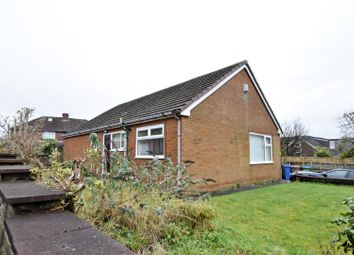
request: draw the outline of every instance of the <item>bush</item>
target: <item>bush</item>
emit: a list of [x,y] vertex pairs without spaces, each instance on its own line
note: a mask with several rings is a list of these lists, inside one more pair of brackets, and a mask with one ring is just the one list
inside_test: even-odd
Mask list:
[[[68,193],[68,199],[63,202],[63,206],[68,206],[82,218],[89,222],[110,236],[122,242],[135,251],[149,253],[172,246],[184,238],[214,231],[213,221],[215,217],[215,211],[203,201],[209,197],[205,195],[201,196],[193,189],[194,185],[205,180],[193,180],[187,173],[188,165],[182,164],[174,165],[171,160],[154,160],[139,168],[127,159],[113,152],[108,162],[102,156],[102,146],[96,142],[97,135],[91,135],[93,147],[87,150],[85,157],[70,164],[59,162],[57,149],[52,153],[50,166],[45,169],[35,169],[34,171],[41,180],[51,186],[60,187]],[[102,171],[109,162],[110,172]]]
[[346,151],[341,154],[341,158],[354,158],[354,146],[351,147]]
[[348,211],[341,213],[341,217],[331,221],[338,226],[343,228],[338,231],[337,236],[332,240],[330,244],[330,248],[322,254],[328,255],[337,254],[338,250],[342,249],[345,253],[354,254],[354,203],[353,198],[348,198],[343,201],[343,204],[348,206]]
[[316,150],[314,154],[315,157],[328,157],[330,156],[329,149],[325,147],[316,147]]

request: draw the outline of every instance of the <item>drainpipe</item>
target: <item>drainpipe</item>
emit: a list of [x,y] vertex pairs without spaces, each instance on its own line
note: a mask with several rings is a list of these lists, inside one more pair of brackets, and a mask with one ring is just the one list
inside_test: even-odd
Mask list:
[[181,124],[180,113],[178,112],[175,115],[176,120],[177,118],[177,163],[180,164],[181,162]]

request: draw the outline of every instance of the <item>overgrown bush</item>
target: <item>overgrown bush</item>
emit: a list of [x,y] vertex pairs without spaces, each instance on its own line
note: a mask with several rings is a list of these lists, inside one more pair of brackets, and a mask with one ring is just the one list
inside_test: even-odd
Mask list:
[[320,146],[316,147],[316,149],[314,155],[316,157],[328,157],[330,156],[329,149],[325,147],[318,147]]
[[329,247],[326,251],[323,252],[324,255],[333,255],[338,254],[339,251],[342,251],[347,254],[354,254],[354,203],[353,198],[348,198],[343,201],[344,205],[348,206],[348,210],[342,213],[341,212],[341,217],[335,219],[331,222],[342,228],[338,232],[336,237],[331,240]]
[[346,151],[342,153],[341,154],[341,158],[354,158],[354,146],[351,147]]
[[344,227],[338,232],[338,238],[336,241],[337,245],[338,243],[338,248],[343,248],[344,252],[349,253],[347,252],[354,254],[354,203],[353,198],[349,198],[345,200],[342,203],[348,206],[348,211],[341,213],[342,217],[339,218],[334,220],[334,223],[338,226]]
[[62,162],[63,160],[63,144],[54,139],[47,139],[49,140],[44,140],[41,145],[40,151],[38,156],[45,165],[49,165],[50,163],[50,159],[52,154],[55,152],[57,156],[59,161]]
[[73,164],[62,163],[58,162],[58,154],[55,150],[51,159],[51,166],[46,169],[34,169],[37,177],[51,186],[60,187],[69,194],[69,199],[62,204],[68,206],[82,218],[94,225],[103,232],[125,244],[133,250],[146,254],[172,246],[183,238],[213,231],[213,221],[215,217],[215,211],[203,201],[209,196],[201,196],[193,189],[193,185],[206,181],[202,180],[194,180],[188,175],[187,170],[188,165],[182,164],[174,165],[171,160],[153,160],[144,166],[138,167],[126,158],[114,153],[110,154],[109,165],[109,172],[101,170],[107,168],[107,161],[103,156],[103,149],[97,138],[97,135],[91,135],[91,147],[82,159],[75,160]]

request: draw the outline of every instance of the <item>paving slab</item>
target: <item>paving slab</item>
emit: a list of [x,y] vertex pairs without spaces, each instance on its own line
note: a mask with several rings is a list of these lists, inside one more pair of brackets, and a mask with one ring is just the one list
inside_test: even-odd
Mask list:
[[20,173],[24,173],[26,174],[31,172],[29,171],[33,168],[29,165],[0,165],[0,174],[11,174]]
[[15,158],[18,156],[16,154],[8,153],[0,153],[0,158]]
[[96,230],[70,212],[65,211],[63,212],[45,213],[29,215],[19,215],[6,219],[5,223],[9,234],[10,239],[18,255],[25,255],[44,254],[48,255],[57,254],[83,254],[88,255],[105,254],[109,255],[126,254],[135,254],[124,246],[100,232]]
[[61,190],[50,188],[40,185],[35,182],[22,182],[19,181],[15,182],[4,182],[0,183],[0,192],[5,202],[12,205],[19,204],[29,203],[50,201],[57,200],[61,199],[65,197],[65,193]]
[[26,163],[26,161],[22,159],[12,158],[0,158],[0,165],[21,165]]

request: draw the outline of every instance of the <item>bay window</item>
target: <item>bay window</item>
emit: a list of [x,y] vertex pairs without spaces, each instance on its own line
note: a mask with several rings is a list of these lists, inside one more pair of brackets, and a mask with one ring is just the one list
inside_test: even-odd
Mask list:
[[268,135],[264,135],[260,134],[250,133],[249,137],[250,147],[250,163],[252,164],[267,163],[273,163],[273,159],[272,154],[273,156],[272,147],[272,137]]
[[137,128],[136,133],[136,158],[153,158],[155,157],[160,158],[164,158],[164,127],[162,123],[161,125],[157,125],[145,127]]

